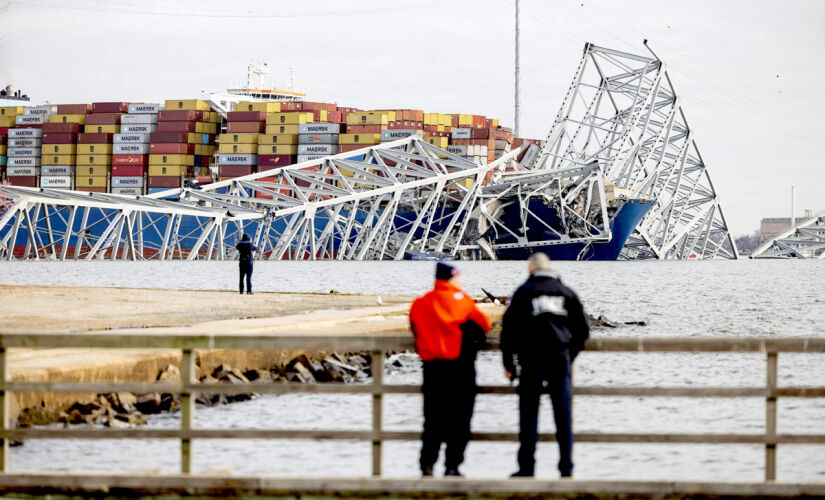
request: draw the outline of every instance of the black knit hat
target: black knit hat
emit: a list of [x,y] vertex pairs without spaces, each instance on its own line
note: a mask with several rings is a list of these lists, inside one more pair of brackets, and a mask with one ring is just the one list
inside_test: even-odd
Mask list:
[[436,266],[436,273],[435,280],[448,280],[459,273],[458,269],[448,264],[440,262]]

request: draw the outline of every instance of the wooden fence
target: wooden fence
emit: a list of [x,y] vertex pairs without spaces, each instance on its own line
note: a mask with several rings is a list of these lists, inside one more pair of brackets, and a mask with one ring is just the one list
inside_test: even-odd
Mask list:
[[[181,441],[181,472],[192,473],[192,439],[315,439],[364,440],[372,442],[372,475],[381,476],[383,442],[389,440],[419,440],[421,433],[409,431],[384,431],[382,398],[386,394],[411,394],[420,392],[420,387],[412,385],[388,385],[384,383],[384,358],[388,351],[412,350],[413,346],[409,334],[375,336],[291,335],[202,335],[123,334],[113,333],[46,334],[0,334],[0,440],[0,473],[8,470],[8,440],[41,438],[94,439],[131,438],[173,438]],[[574,395],[583,396],[764,398],[766,403],[765,434],[697,433],[575,433],[577,442],[620,443],[716,443],[761,444],[765,446],[765,481],[776,479],[776,447],[780,444],[825,444],[825,434],[777,434],[777,398],[825,398],[825,387],[777,387],[778,353],[825,353],[825,338],[594,338],[587,343],[586,351],[647,353],[656,352],[713,352],[766,353],[766,385],[757,387],[623,387],[575,386]],[[195,429],[193,425],[195,394],[237,394],[250,393],[372,394],[372,428],[366,430]],[[9,392],[39,392],[72,393],[179,393],[181,401],[181,425],[179,429],[77,427],[61,429],[30,428],[8,429]],[[10,381],[8,377],[8,349],[17,347],[158,348],[181,349],[181,379],[180,383],[106,382],[34,382]],[[316,383],[251,384],[197,383],[196,378],[195,352],[199,349],[240,349],[363,352],[372,354],[372,384]],[[517,433],[486,432],[473,434],[471,439],[486,441],[517,441]],[[482,394],[513,394],[515,389],[509,386],[481,386]],[[555,434],[541,433],[540,441],[555,441]]]

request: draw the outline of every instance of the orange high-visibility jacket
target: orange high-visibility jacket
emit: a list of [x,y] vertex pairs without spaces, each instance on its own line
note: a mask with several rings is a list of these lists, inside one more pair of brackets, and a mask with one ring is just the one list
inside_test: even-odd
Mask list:
[[416,350],[422,360],[427,361],[437,359],[457,359],[461,353],[462,335],[461,325],[469,320],[474,322],[487,333],[491,329],[491,323],[488,317],[476,307],[475,301],[457,287],[445,280],[436,280],[434,289],[413,302],[409,315],[415,339]]

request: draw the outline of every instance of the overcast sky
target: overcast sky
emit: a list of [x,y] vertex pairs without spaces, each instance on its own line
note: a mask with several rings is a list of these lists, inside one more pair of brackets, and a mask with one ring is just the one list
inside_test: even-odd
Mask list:
[[[270,62],[269,83],[286,83],[289,67],[294,69],[296,86],[306,90],[309,99],[365,108],[414,108],[432,112],[485,114],[513,126],[513,30],[514,0],[438,1],[342,0],[289,2],[247,0],[242,3],[208,0],[174,2],[150,0],[0,0],[0,84],[12,83],[38,102],[65,103],[120,100],[158,102],[167,99],[199,97],[203,90],[219,91],[243,82],[251,58]],[[541,138],[547,134],[580,59],[584,42],[646,54],[642,41],[646,37],[668,67],[734,235],[755,231],[761,217],[790,215],[790,185],[797,186],[797,216],[805,209],[825,210],[825,91],[825,1],[683,1],[521,0],[522,135]]]

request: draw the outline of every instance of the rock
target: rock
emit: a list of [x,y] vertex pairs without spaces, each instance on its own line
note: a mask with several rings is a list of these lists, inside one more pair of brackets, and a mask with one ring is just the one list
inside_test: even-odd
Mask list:
[[273,375],[270,371],[264,370],[256,370],[248,370],[242,373],[250,382],[257,383],[271,383],[273,380]]
[[332,289],[328,292],[331,294],[340,294],[341,292],[337,290],[333,289]]
[[291,360],[286,366],[285,369],[286,372],[292,372],[296,371],[295,365],[299,363],[305,368],[309,367],[311,364],[311,360],[305,355],[301,355]]
[[139,425],[143,425],[147,423],[147,419],[142,415],[138,413],[126,414],[118,413],[114,413],[109,415],[104,425],[115,428],[119,427],[124,428],[134,427]]
[[299,377],[299,381],[304,383],[315,382],[315,379],[311,371],[300,362],[294,364],[293,368],[295,372]]
[[135,404],[137,400],[136,395],[126,392],[121,392],[117,393],[111,393],[104,395],[108,405],[112,407],[117,413],[131,413],[135,411]]
[[226,383],[226,382],[234,384],[249,383],[249,381],[245,375],[239,370],[227,367],[220,371],[212,374],[218,380],[216,381]]
[[180,409],[180,404],[177,395],[170,394],[162,394],[160,400],[159,407],[161,411],[167,411],[172,412],[176,411]]
[[47,410],[42,406],[34,406],[23,409],[18,416],[17,423],[23,427],[28,427],[38,425],[46,425],[60,420],[60,412],[51,411]]
[[169,364],[166,368],[159,373],[156,381],[163,382],[181,382],[181,374],[179,369],[176,365]]
[[134,405],[137,410],[144,414],[156,414],[162,412],[161,403],[161,395],[158,393],[151,393],[143,395],[137,397],[135,405]]

